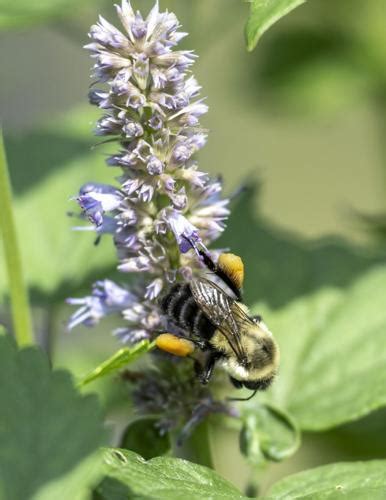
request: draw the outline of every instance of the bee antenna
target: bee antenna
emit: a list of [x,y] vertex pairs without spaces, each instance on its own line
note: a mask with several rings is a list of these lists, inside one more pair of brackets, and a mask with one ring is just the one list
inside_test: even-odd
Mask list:
[[227,401],[233,401],[231,402],[240,401],[247,401],[251,399],[255,396],[258,391],[258,389],[255,389],[253,393],[249,396],[245,398],[227,398]]

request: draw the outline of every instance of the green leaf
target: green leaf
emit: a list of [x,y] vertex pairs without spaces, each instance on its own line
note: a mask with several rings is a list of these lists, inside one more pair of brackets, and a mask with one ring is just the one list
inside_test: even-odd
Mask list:
[[[253,192],[247,193],[234,208],[226,236],[217,245],[229,247],[243,257],[246,271],[245,288],[245,302],[249,305],[255,304],[252,312],[260,313],[279,342],[281,353],[281,362],[278,377],[267,395],[276,406],[287,409],[303,429],[317,430],[326,429],[357,418],[386,403],[386,397],[383,387],[386,363],[384,358],[386,346],[382,332],[386,311],[386,281],[384,264],[386,255],[359,249],[335,238],[306,241],[267,224],[265,220],[254,215]],[[262,394],[250,403],[264,400],[266,396]]]
[[379,266],[366,273],[345,291],[330,288],[321,290],[309,297],[296,300],[277,313],[267,312],[265,316],[280,345],[281,351],[281,366],[278,379],[274,385],[272,393],[275,402],[285,406],[298,421],[302,429],[311,430],[327,429],[363,416],[376,409],[386,405],[386,345],[385,341],[386,321],[386,266]]
[[365,500],[363,499],[381,500],[385,498],[386,484],[386,460],[377,460],[377,461],[342,463],[332,464],[301,472],[287,477],[275,484],[270,491],[267,499],[278,500],[304,499],[321,500],[344,498],[348,498],[351,500]]
[[89,457],[83,460],[67,473],[55,480],[50,481],[43,486],[39,490],[32,498],[34,500],[50,500],[57,499],[80,500],[90,500],[90,493],[92,488],[99,483],[103,474],[103,466],[101,452],[97,451]]
[[240,448],[242,452],[253,465],[261,465],[265,460],[276,461],[281,461],[295,453],[300,445],[300,432],[292,417],[283,411],[271,405],[256,405],[251,409],[242,409],[242,416],[243,426],[240,433]]
[[304,0],[251,0],[250,11],[245,30],[247,46],[248,51],[252,51],[256,47],[257,43],[264,32],[268,30],[274,23],[300,5],[306,1]]
[[147,460],[165,454],[170,448],[170,443],[169,436],[166,434],[161,435],[159,428],[155,427],[159,419],[148,417],[150,418],[141,418],[133,421],[127,426],[123,434],[120,445],[121,448],[127,449],[139,454]]
[[[56,481],[56,491],[68,492],[85,491],[98,479],[89,469],[92,461],[94,471],[95,462],[90,458],[102,442],[105,436],[100,408],[94,396],[82,396],[74,389],[70,373],[63,371],[51,371],[47,357],[38,349],[30,347],[19,351],[10,336],[0,336],[0,399],[1,403],[0,422],[0,491],[7,500],[30,498],[48,498],[42,494],[50,482],[53,489]],[[75,497],[62,493],[59,498],[70,499]],[[78,467],[82,468],[83,473],[75,473]]]
[[232,485],[211,469],[191,463],[185,460],[166,457],[159,457],[146,461],[140,456],[132,452],[118,449],[111,449],[105,451],[105,472],[108,477],[96,490],[102,500],[125,500],[129,498],[141,498],[163,500],[180,500],[184,498],[191,500],[213,499],[211,500],[224,499],[234,500],[246,498]]
[[[228,247],[243,258],[246,272],[244,290],[246,304],[250,305],[263,303],[276,312],[298,298],[309,296],[322,289],[344,290],[352,284],[360,275],[379,263],[385,262],[386,254],[356,247],[336,237],[326,237],[313,240],[302,238],[278,227],[273,226],[256,214],[255,201],[259,196],[258,186],[255,185],[241,196],[238,203],[233,207],[231,216],[226,233],[218,242],[219,247]],[[250,178],[245,181],[245,186],[251,186],[254,180]],[[265,319],[270,326],[271,312]],[[296,342],[297,336],[290,341]]]
[[153,349],[155,347],[155,343],[144,340],[129,348],[122,348],[109,358],[102,363],[87,375],[79,382],[79,386],[83,386],[95,380],[115,372],[119,370],[128,364],[136,361],[139,357]]

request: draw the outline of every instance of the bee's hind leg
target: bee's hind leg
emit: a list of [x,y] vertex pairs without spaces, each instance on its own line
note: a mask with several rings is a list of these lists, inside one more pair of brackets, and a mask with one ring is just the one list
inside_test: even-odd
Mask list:
[[201,382],[205,386],[209,381],[213,373],[213,370],[217,361],[218,361],[221,356],[219,354],[215,353],[210,353],[205,363],[204,367],[202,367],[201,373],[198,374]]
[[242,291],[242,287],[244,276],[244,266],[240,257],[229,253],[224,253],[220,255],[218,263],[216,264],[211,257],[209,252],[203,244],[200,244],[201,248],[193,241],[185,236],[183,236],[189,243],[208,269],[219,277],[231,290],[237,299],[241,301]]

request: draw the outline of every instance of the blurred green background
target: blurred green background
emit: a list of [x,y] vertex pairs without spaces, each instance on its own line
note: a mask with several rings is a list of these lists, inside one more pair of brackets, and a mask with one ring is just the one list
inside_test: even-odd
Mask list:
[[[297,297],[326,284],[345,288],[359,272],[371,265],[376,242],[358,214],[377,214],[386,211],[386,29],[386,0],[311,0],[280,21],[263,38],[253,53],[247,53],[242,32],[249,6],[240,0],[160,0],[160,5],[174,11],[189,35],[182,47],[193,49],[200,55],[193,71],[202,86],[210,109],[202,124],[209,129],[209,141],[199,157],[200,169],[223,177],[227,194],[242,186],[256,185],[254,195],[235,200],[233,221],[220,243],[247,258],[247,300],[264,302],[278,309]],[[98,140],[92,136],[92,123],[99,114],[86,103],[91,60],[82,47],[87,41],[87,31],[100,13],[114,24],[118,24],[111,1],[36,1],[0,1],[0,108],[14,192],[20,242],[34,306],[35,328],[41,342],[50,353],[55,366],[65,366],[80,376],[114,351],[117,346],[110,334],[114,320],[103,322],[97,329],[66,332],[65,324],[71,310],[63,304],[66,296],[82,296],[96,278],[115,275],[115,258],[111,243],[106,237],[98,247],[93,246],[93,234],[71,232],[76,221],[65,215],[76,207],[69,200],[87,180],[110,181],[116,173],[103,165],[109,149],[106,145],[91,149]],[[386,443],[378,438],[386,432],[385,413],[381,412],[331,432],[306,435],[301,450],[291,459],[262,473],[263,488],[282,475],[323,463],[364,458],[386,457]],[[214,440],[219,471],[242,488],[252,474],[238,454],[235,434],[218,430]],[[114,381],[95,384],[106,406],[110,423],[124,421],[127,410],[124,390]],[[326,269],[319,269],[319,278],[308,282],[304,270],[317,256],[322,257]],[[138,0],[132,4],[146,13],[153,2]],[[7,289],[4,269],[0,267],[0,292]],[[2,305],[3,322],[9,323],[6,297]],[[251,284],[257,278],[261,285],[255,297]]]

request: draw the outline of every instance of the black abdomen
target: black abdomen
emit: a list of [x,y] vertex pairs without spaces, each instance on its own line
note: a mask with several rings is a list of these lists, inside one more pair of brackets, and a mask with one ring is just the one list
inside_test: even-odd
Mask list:
[[160,305],[162,310],[177,326],[193,336],[203,340],[210,340],[215,330],[214,326],[204,314],[195,301],[192,295],[189,284],[176,283],[170,290],[161,300]]

